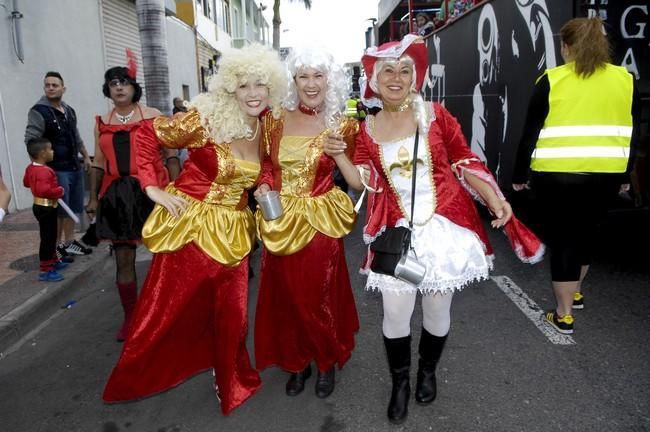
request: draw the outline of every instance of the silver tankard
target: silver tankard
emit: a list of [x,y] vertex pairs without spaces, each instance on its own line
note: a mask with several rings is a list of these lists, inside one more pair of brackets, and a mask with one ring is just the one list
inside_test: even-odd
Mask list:
[[270,191],[263,195],[262,195],[257,199],[263,218],[268,221],[276,219],[283,215],[283,211],[282,204],[280,198],[279,191]]

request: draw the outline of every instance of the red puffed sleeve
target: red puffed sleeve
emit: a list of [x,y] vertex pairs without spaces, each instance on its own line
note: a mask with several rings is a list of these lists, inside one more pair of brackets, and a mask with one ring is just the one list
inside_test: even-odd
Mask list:
[[359,165],[368,164],[370,157],[368,147],[370,140],[364,127],[360,127],[359,133],[356,136],[355,145],[355,149],[354,154],[352,158],[352,163],[355,165]]
[[263,157],[262,162],[261,173],[259,178],[258,185],[267,184],[272,190],[275,189],[273,162],[272,156],[273,152],[277,150],[275,143],[279,138],[278,128],[282,128],[283,124],[279,121],[273,118],[272,112],[268,112],[263,116],[262,123],[262,133],[260,143],[262,150]]
[[137,145],[136,157],[136,161],[138,169],[138,177],[143,190],[148,186],[153,186],[164,187],[169,181],[168,173],[162,163],[161,150],[161,145],[155,133],[152,120],[147,120],[137,129],[134,140]]
[[471,195],[475,199],[483,204],[485,204],[477,191],[473,188],[465,181],[464,176],[465,171],[472,174],[490,185],[500,199],[505,199],[495,179],[489,170],[476,154],[471,151],[464,136],[460,125],[454,116],[452,116],[441,104],[434,104],[434,108],[436,116],[436,121],[440,122],[443,133],[443,142],[446,147],[450,163],[453,171],[463,186]]

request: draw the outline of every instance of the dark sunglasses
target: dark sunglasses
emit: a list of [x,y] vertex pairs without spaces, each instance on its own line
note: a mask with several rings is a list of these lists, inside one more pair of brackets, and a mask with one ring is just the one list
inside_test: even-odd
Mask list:
[[109,81],[108,85],[112,88],[119,86],[124,87],[130,84],[129,80],[125,78],[121,78],[117,79],[117,78]]

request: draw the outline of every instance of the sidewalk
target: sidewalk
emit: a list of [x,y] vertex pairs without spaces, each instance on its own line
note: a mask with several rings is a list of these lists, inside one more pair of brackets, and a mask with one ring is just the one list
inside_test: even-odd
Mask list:
[[62,282],[38,282],[38,255],[39,239],[38,224],[33,215],[31,209],[25,209],[6,216],[0,227],[0,358],[6,349],[25,336],[58,310],[74,299],[83,289],[91,284],[94,279],[102,274],[109,259],[108,246],[101,243],[90,255],[74,257],[76,261],[60,272],[66,277]]

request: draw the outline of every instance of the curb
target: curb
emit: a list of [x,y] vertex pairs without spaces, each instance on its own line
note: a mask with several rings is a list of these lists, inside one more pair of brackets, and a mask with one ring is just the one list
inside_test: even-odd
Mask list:
[[[26,336],[59,310],[69,300],[99,277],[105,274],[106,268],[112,261],[107,249],[96,248],[91,257],[79,267],[72,267],[66,274],[65,280],[59,283],[49,284],[28,299],[22,304],[0,317],[0,357],[1,359],[9,348]],[[35,272],[30,272],[16,277],[27,277],[31,282],[34,278]]]

